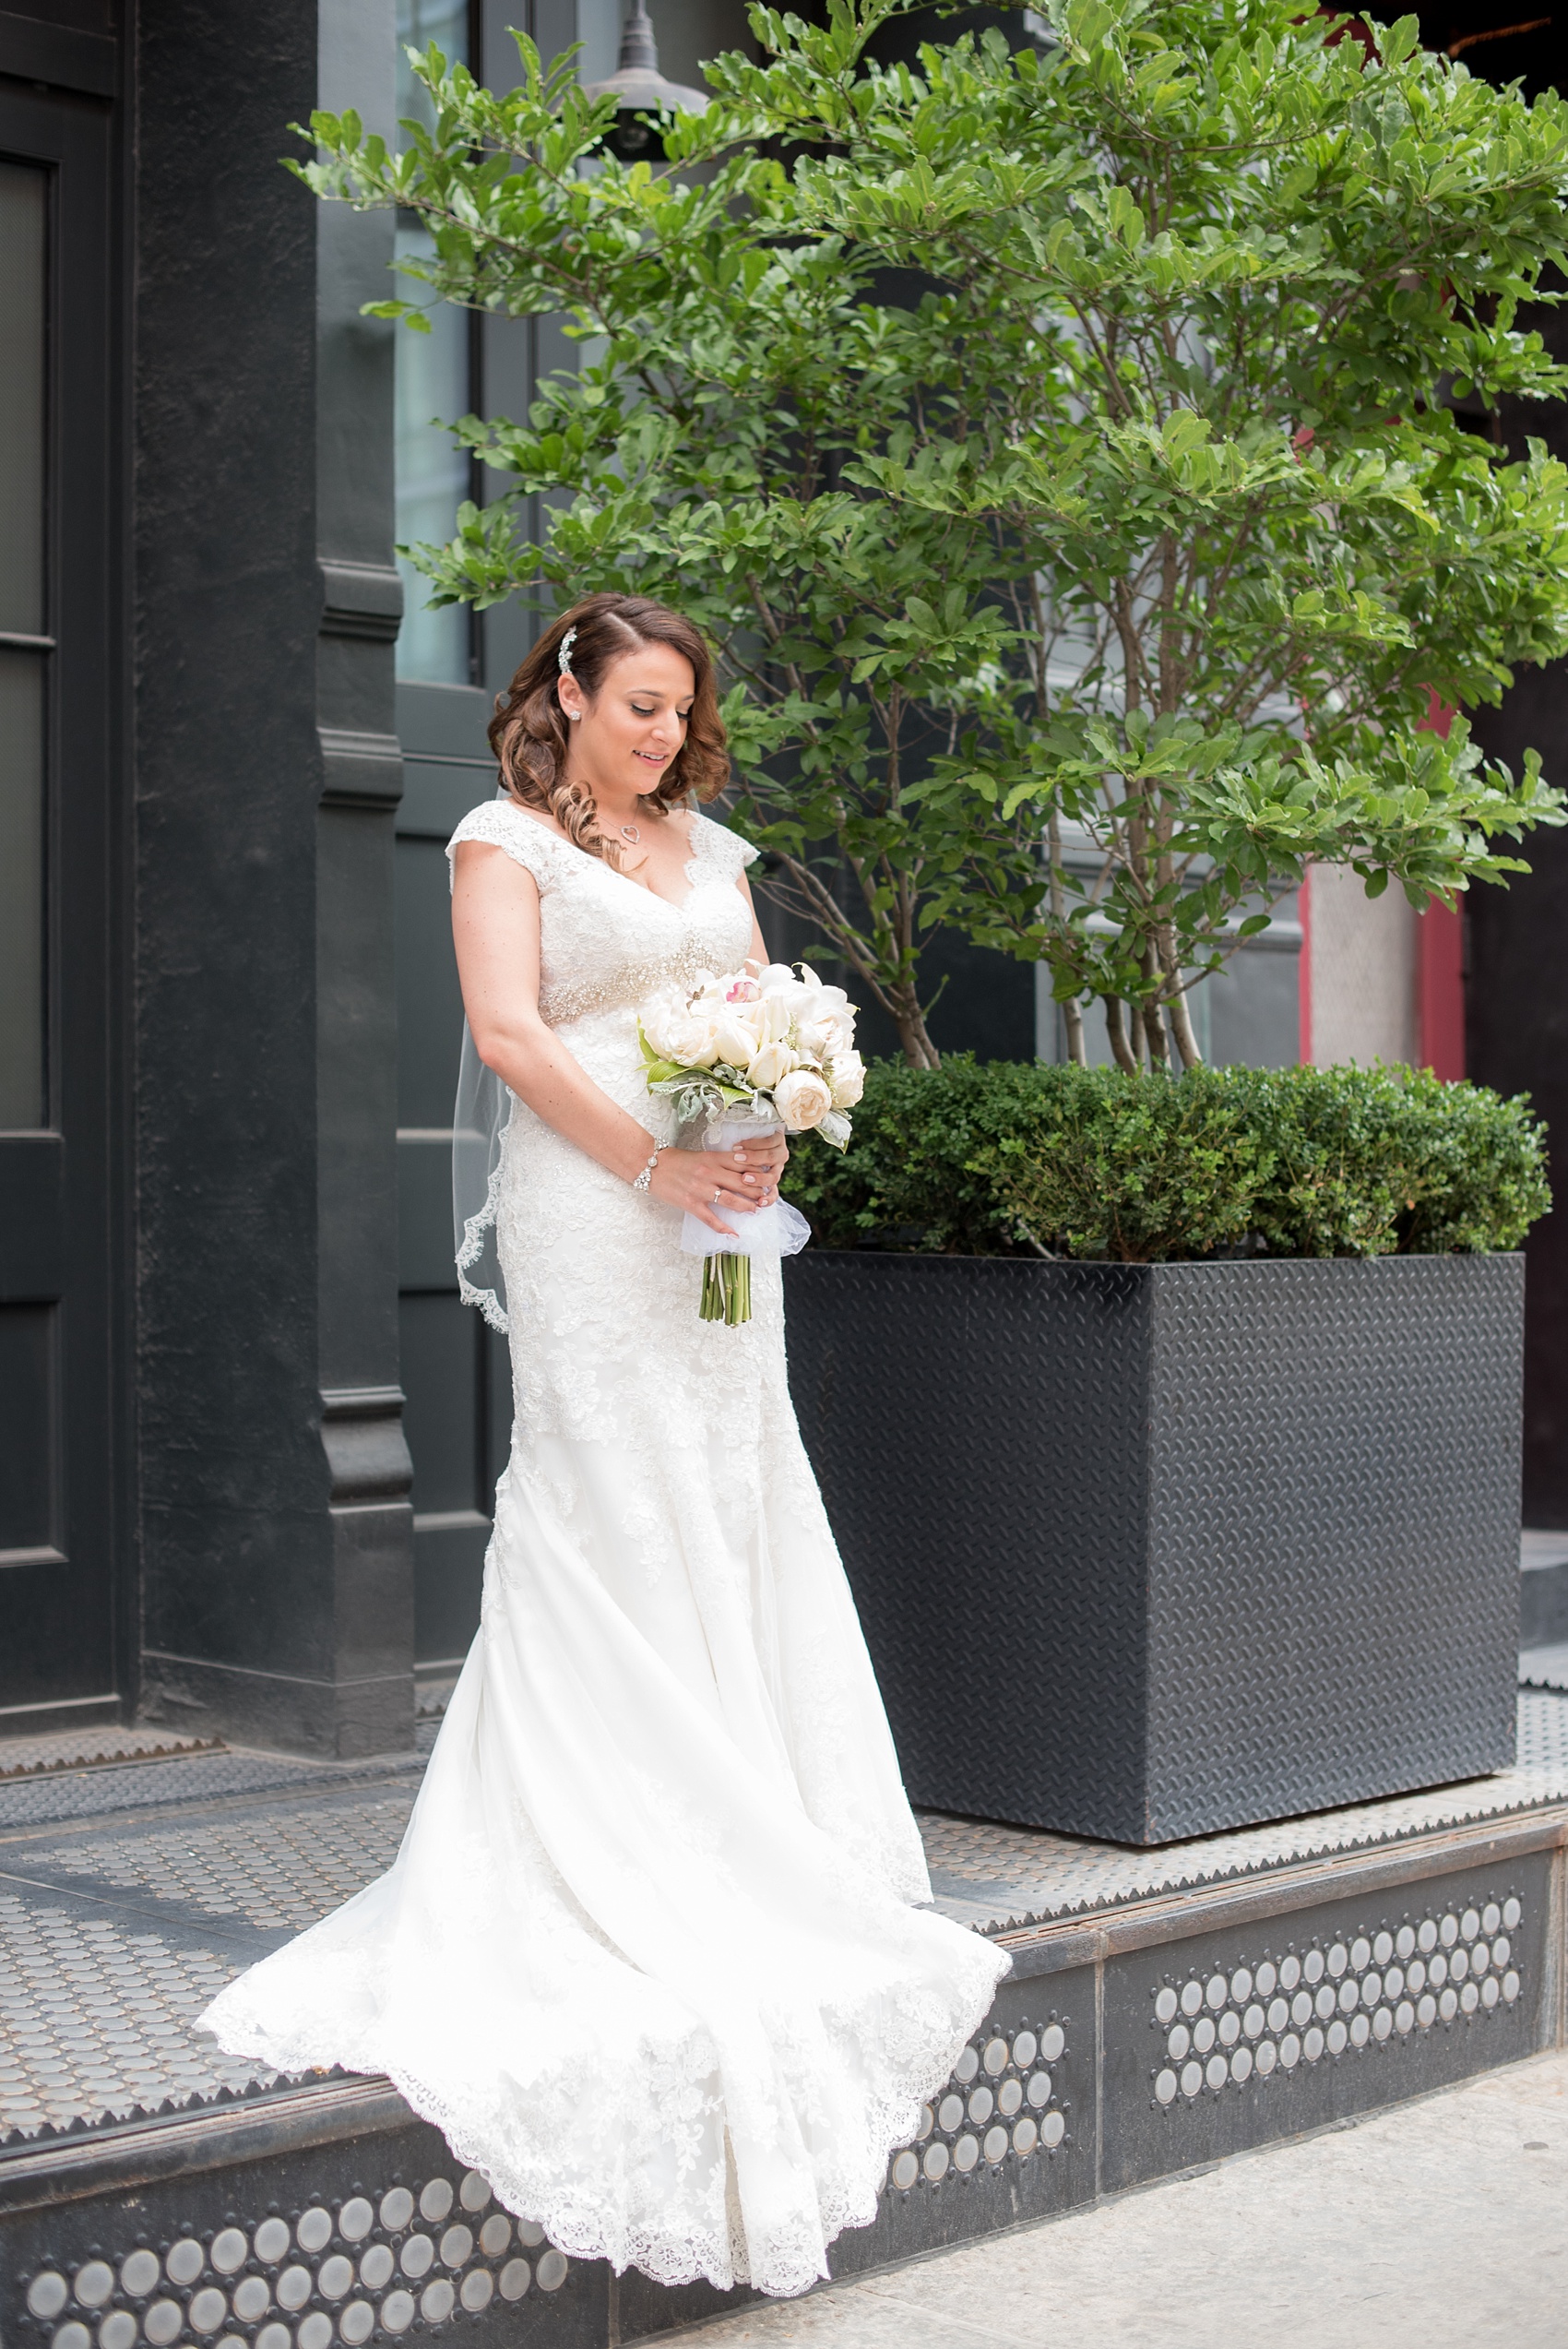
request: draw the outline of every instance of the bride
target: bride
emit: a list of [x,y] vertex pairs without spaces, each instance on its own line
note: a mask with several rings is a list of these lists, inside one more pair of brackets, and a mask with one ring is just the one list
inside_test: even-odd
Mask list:
[[[693,808],[728,776],[709,652],[695,626],[652,602],[600,594],[559,619],[519,669],[491,731],[506,793],[468,816],[451,841],[455,935],[468,1021],[478,1054],[508,1090],[509,1117],[488,1203],[469,1223],[464,1293],[511,1327],[516,1421],[486,1566],[481,1621],[394,1867],[324,1921],[224,1989],[202,2019],[227,2050],[291,2069],[335,2064],[387,2075],[515,2214],[539,2223],[557,2248],[676,2283],[698,2278],[792,2295],[824,2275],[833,2237],[873,2220],[887,2162],[985,2014],[1006,1955],[932,1911],[925,1864],[853,1606],[790,1404],[778,1265],[755,1264],[753,1319],[735,1329],[698,1318],[701,1258],[678,1247],[683,1210],[719,1233],[773,1199],[786,1151],[780,1139],[719,1155],[682,1144],[643,1079],[636,1010],[653,988],[766,957],[743,871],[755,851]],[[467,1279],[493,1235],[505,1292]]]

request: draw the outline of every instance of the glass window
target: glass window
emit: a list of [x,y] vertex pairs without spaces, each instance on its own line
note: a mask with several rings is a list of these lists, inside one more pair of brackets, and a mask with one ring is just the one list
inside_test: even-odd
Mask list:
[[0,162],[0,314],[7,328],[0,340],[0,1128],[33,1128],[44,1123],[44,674],[47,650],[42,640],[46,626],[45,516],[47,181],[39,168]]
[[[469,495],[469,463],[435,419],[451,421],[470,410],[469,313],[444,305],[431,314],[433,331],[427,338],[401,327],[397,333],[396,536],[399,544],[446,541],[454,534],[457,507]],[[398,674],[417,681],[465,685],[470,681],[471,621],[469,607],[428,608],[428,582],[400,555],[406,608],[398,643]],[[423,52],[434,39],[446,58],[469,59],[469,0],[398,0],[398,115],[434,125],[428,94],[412,75],[405,51],[410,45]],[[398,257],[430,251],[431,240],[411,220],[396,231]]]

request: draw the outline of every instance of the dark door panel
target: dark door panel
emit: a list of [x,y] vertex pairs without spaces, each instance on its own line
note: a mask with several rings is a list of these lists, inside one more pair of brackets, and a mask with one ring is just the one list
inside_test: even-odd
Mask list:
[[[94,99],[0,82],[0,1734],[118,1711],[127,1690],[116,1663],[115,1383],[111,1303],[117,1163],[111,1115],[120,1006],[110,957],[118,833],[109,718],[114,692],[112,257],[110,111]],[[0,18],[0,76],[14,66]]]
[[63,1291],[66,1279],[65,1152],[63,1138],[51,1133],[21,1134],[0,1130],[0,1303],[57,1297]]
[[[65,1315],[57,1303],[0,1305],[0,1424],[6,1434],[0,1449],[0,1619],[7,1626],[4,1669],[8,1708],[32,1709],[100,1697],[113,1682],[113,1623],[107,1607],[82,1615],[84,1540],[73,1539],[62,1481],[66,1454],[61,1425]],[[23,1710],[9,1725],[33,1726],[31,1710]]]
[[58,1433],[58,1306],[14,1304],[0,1306],[0,1423],[6,1434],[0,1450],[0,1569],[11,1574],[25,1567],[65,1564],[60,1545],[62,1527],[55,1470],[60,1449]]

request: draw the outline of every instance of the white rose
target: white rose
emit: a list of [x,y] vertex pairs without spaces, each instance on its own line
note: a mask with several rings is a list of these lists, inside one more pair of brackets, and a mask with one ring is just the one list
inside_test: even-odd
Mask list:
[[837,1050],[847,1050],[853,1044],[855,1009],[841,988],[821,988],[810,1016],[814,1021],[826,1023],[835,1031]]
[[796,1132],[809,1130],[818,1125],[833,1105],[828,1085],[822,1077],[808,1069],[797,1068],[782,1078],[772,1089],[775,1105],[788,1130]]
[[861,1100],[864,1084],[864,1064],[859,1052],[853,1049],[835,1055],[823,1072],[830,1089],[832,1107],[839,1109],[852,1107]]
[[748,1007],[721,1003],[713,1009],[713,1028],[717,1059],[742,1070],[757,1050],[757,1038],[751,1025],[742,1015]]
[[657,1055],[681,1067],[710,1067],[718,1055],[712,1018],[705,1011],[689,1006],[679,996],[668,995],[652,999],[642,1014],[643,1031]]
[[836,1024],[831,1020],[806,1019],[797,1021],[795,1041],[798,1049],[803,1057],[819,1066],[841,1047]]
[[760,1045],[744,1069],[748,1082],[763,1091],[773,1091],[797,1066],[796,1056],[782,1041],[772,1041]]
[[841,1032],[845,1044],[851,1043],[855,1011],[842,987],[826,985],[814,981],[806,993],[806,999],[797,1007],[797,1018],[815,1024],[826,1024]]

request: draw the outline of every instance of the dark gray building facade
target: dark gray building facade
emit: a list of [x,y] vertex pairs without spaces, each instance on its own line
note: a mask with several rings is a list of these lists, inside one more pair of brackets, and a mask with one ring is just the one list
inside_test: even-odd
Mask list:
[[[472,1636],[489,1503],[510,1422],[505,1351],[455,1296],[446,1173],[457,1022],[443,844],[457,817],[493,788],[483,723],[527,639],[521,616],[409,614],[394,541],[444,533],[470,481],[428,421],[434,410],[522,407],[536,371],[568,356],[550,327],[448,319],[410,359],[361,305],[385,295],[401,223],[317,203],[280,164],[314,106],[353,107],[385,133],[415,102],[399,44],[434,39],[505,86],[517,23],[552,54],[581,40],[587,73],[612,71],[619,10],[595,0],[265,0],[242,9],[182,0],[39,0],[46,14],[0,8],[0,262],[9,295],[0,409],[0,1735],[137,1716],[189,1731],[347,1757],[412,1742],[415,1668],[448,1673]],[[742,28],[740,8],[684,8],[666,62],[687,69]]]
[[14,1732],[126,1713],[339,1755],[409,1743],[413,1632],[410,1465],[401,1426],[395,1281],[393,854],[401,776],[392,682],[401,590],[392,554],[392,348],[357,312],[380,285],[393,223],[321,209],[279,166],[287,125],[320,102],[392,103],[392,28],[378,6],[77,4],[40,19],[0,14],[0,95],[8,202],[27,213],[40,253],[7,358],[6,501],[27,516],[38,547],[28,618],[0,647],[9,675],[30,667],[38,723],[6,737],[9,886],[38,918],[8,948],[7,1132],[0,1146],[6,1459],[0,1544],[0,1727]]
[[[446,1169],[459,1008],[449,944],[444,842],[458,817],[494,788],[483,726],[527,639],[521,614],[426,614],[395,556],[397,540],[442,535],[471,480],[429,417],[466,408],[514,413],[570,348],[550,324],[445,318],[419,347],[360,312],[386,291],[400,223],[317,203],[279,162],[314,106],[352,106],[389,134],[398,111],[398,38],[436,39],[504,85],[518,22],[550,53],[581,39],[586,79],[614,68],[617,0],[34,0],[42,14],[0,7],[0,267],[8,296],[0,365],[0,1736],[140,1716],[185,1731],[341,1757],[410,1745],[418,1678],[449,1675],[473,1631],[491,1493],[511,1411],[504,1346],[456,1299]],[[1010,1056],[1048,1049],[1029,972],[956,953],[939,1034]],[[1489,1003],[1509,1082],[1536,1082],[1530,1038],[1554,1050],[1556,983],[1494,925],[1484,950],[1521,1008]],[[699,58],[744,37],[740,0],[668,0],[655,12],[666,72],[696,83]],[[1536,939],[1568,900],[1561,857],[1517,900]],[[1542,1461],[1568,1446],[1549,1411],[1538,1438]],[[1548,1385],[1562,1337],[1539,1340]]]

